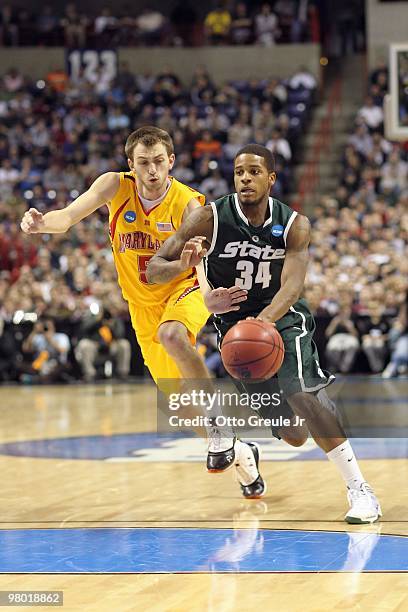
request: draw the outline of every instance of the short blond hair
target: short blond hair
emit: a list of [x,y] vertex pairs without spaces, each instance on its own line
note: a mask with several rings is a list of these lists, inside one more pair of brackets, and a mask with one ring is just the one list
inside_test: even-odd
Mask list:
[[140,141],[145,147],[151,147],[159,143],[164,145],[169,156],[174,153],[174,145],[171,136],[166,131],[154,126],[144,126],[139,128],[130,134],[126,141],[125,148],[125,152],[128,159],[133,159],[133,155],[134,149]]

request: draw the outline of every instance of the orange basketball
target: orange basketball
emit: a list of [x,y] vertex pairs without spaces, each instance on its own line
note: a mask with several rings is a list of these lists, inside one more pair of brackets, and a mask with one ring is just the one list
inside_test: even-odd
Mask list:
[[229,330],[223,340],[221,347],[221,354],[224,367],[232,377],[243,380],[265,380],[271,378],[281,367],[284,357],[284,347],[282,338],[274,326],[257,319],[240,321]]

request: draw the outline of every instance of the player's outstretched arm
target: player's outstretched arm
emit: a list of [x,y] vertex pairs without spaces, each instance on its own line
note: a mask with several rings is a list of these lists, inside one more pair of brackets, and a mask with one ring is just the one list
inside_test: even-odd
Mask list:
[[29,209],[23,216],[20,226],[22,231],[28,234],[37,233],[64,233],[71,227],[103,205],[108,203],[115,195],[119,187],[120,182],[119,175],[113,172],[108,172],[96,179],[89,189],[77,198],[69,205],[65,208],[48,212],[44,215],[34,208]]
[[305,279],[308,262],[308,248],[310,240],[310,223],[307,217],[299,214],[295,219],[290,229],[287,237],[285,261],[283,266],[281,278],[281,287],[274,297],[270,305],[269,305],[260,312],[257,318],[273,323],[285,315],[291,306],[298,300],[302,293]]
[[205,255],[211,241],[213,225],[213,215],[211,207],[207,206],[194,209],[183,222],[177,232],[167,239],[158,252],[147,264],[147,279],[150,284],[156,284],[168,282],[186,270],[199,264]]

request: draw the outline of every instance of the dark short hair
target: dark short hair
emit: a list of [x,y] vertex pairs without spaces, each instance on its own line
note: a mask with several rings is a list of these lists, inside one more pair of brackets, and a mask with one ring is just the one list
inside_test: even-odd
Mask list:
[[174,153],[174,148],[172,139],[166,131],[154,126],[143,126],[130,134],[126,141],[125,147],[125,151],[127,158],[132,159],[134,149],[139,142],[140,142],[147,147],[151,147],[159,143],[164,145],[169,156]]
[[234,159],[234,166],[237,157],[243,154],[249,154],[256,155],[263,158],[266,167],[269,173],[275,172],[275,160],[273,155],[270,150],[263,146],[255,143],[246,145],[237,152]]

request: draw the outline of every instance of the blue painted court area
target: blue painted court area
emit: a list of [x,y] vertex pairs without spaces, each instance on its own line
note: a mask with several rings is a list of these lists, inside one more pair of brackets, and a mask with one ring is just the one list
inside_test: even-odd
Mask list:
[[[157,461],[176,462],[203,461],[203,451],[197,439],[184,433],[160,434],[153,432],[114,434],[109,436],[97,435],[19,441],[0,444],[0,455],[40,458],[52,458],[78,460],[112,460]],[[352,438],[353,448],[360,459],[408,458],[408,438],[400,437],[389,437],[371,438]],[[256,439],[261,445],[264,459],[283,460],[323,460],[326,456],[314,443],[310,446],[295,448],[271,438]]]
[[390,571],[408,572],[408,538],[372,533],[352,533],[292,530],[240,529],[176,529],[172,528],[120,529],[93,528],[89,529],[28,529],[0,531],[0,573],[154,573],[249,572],[348,572]]

